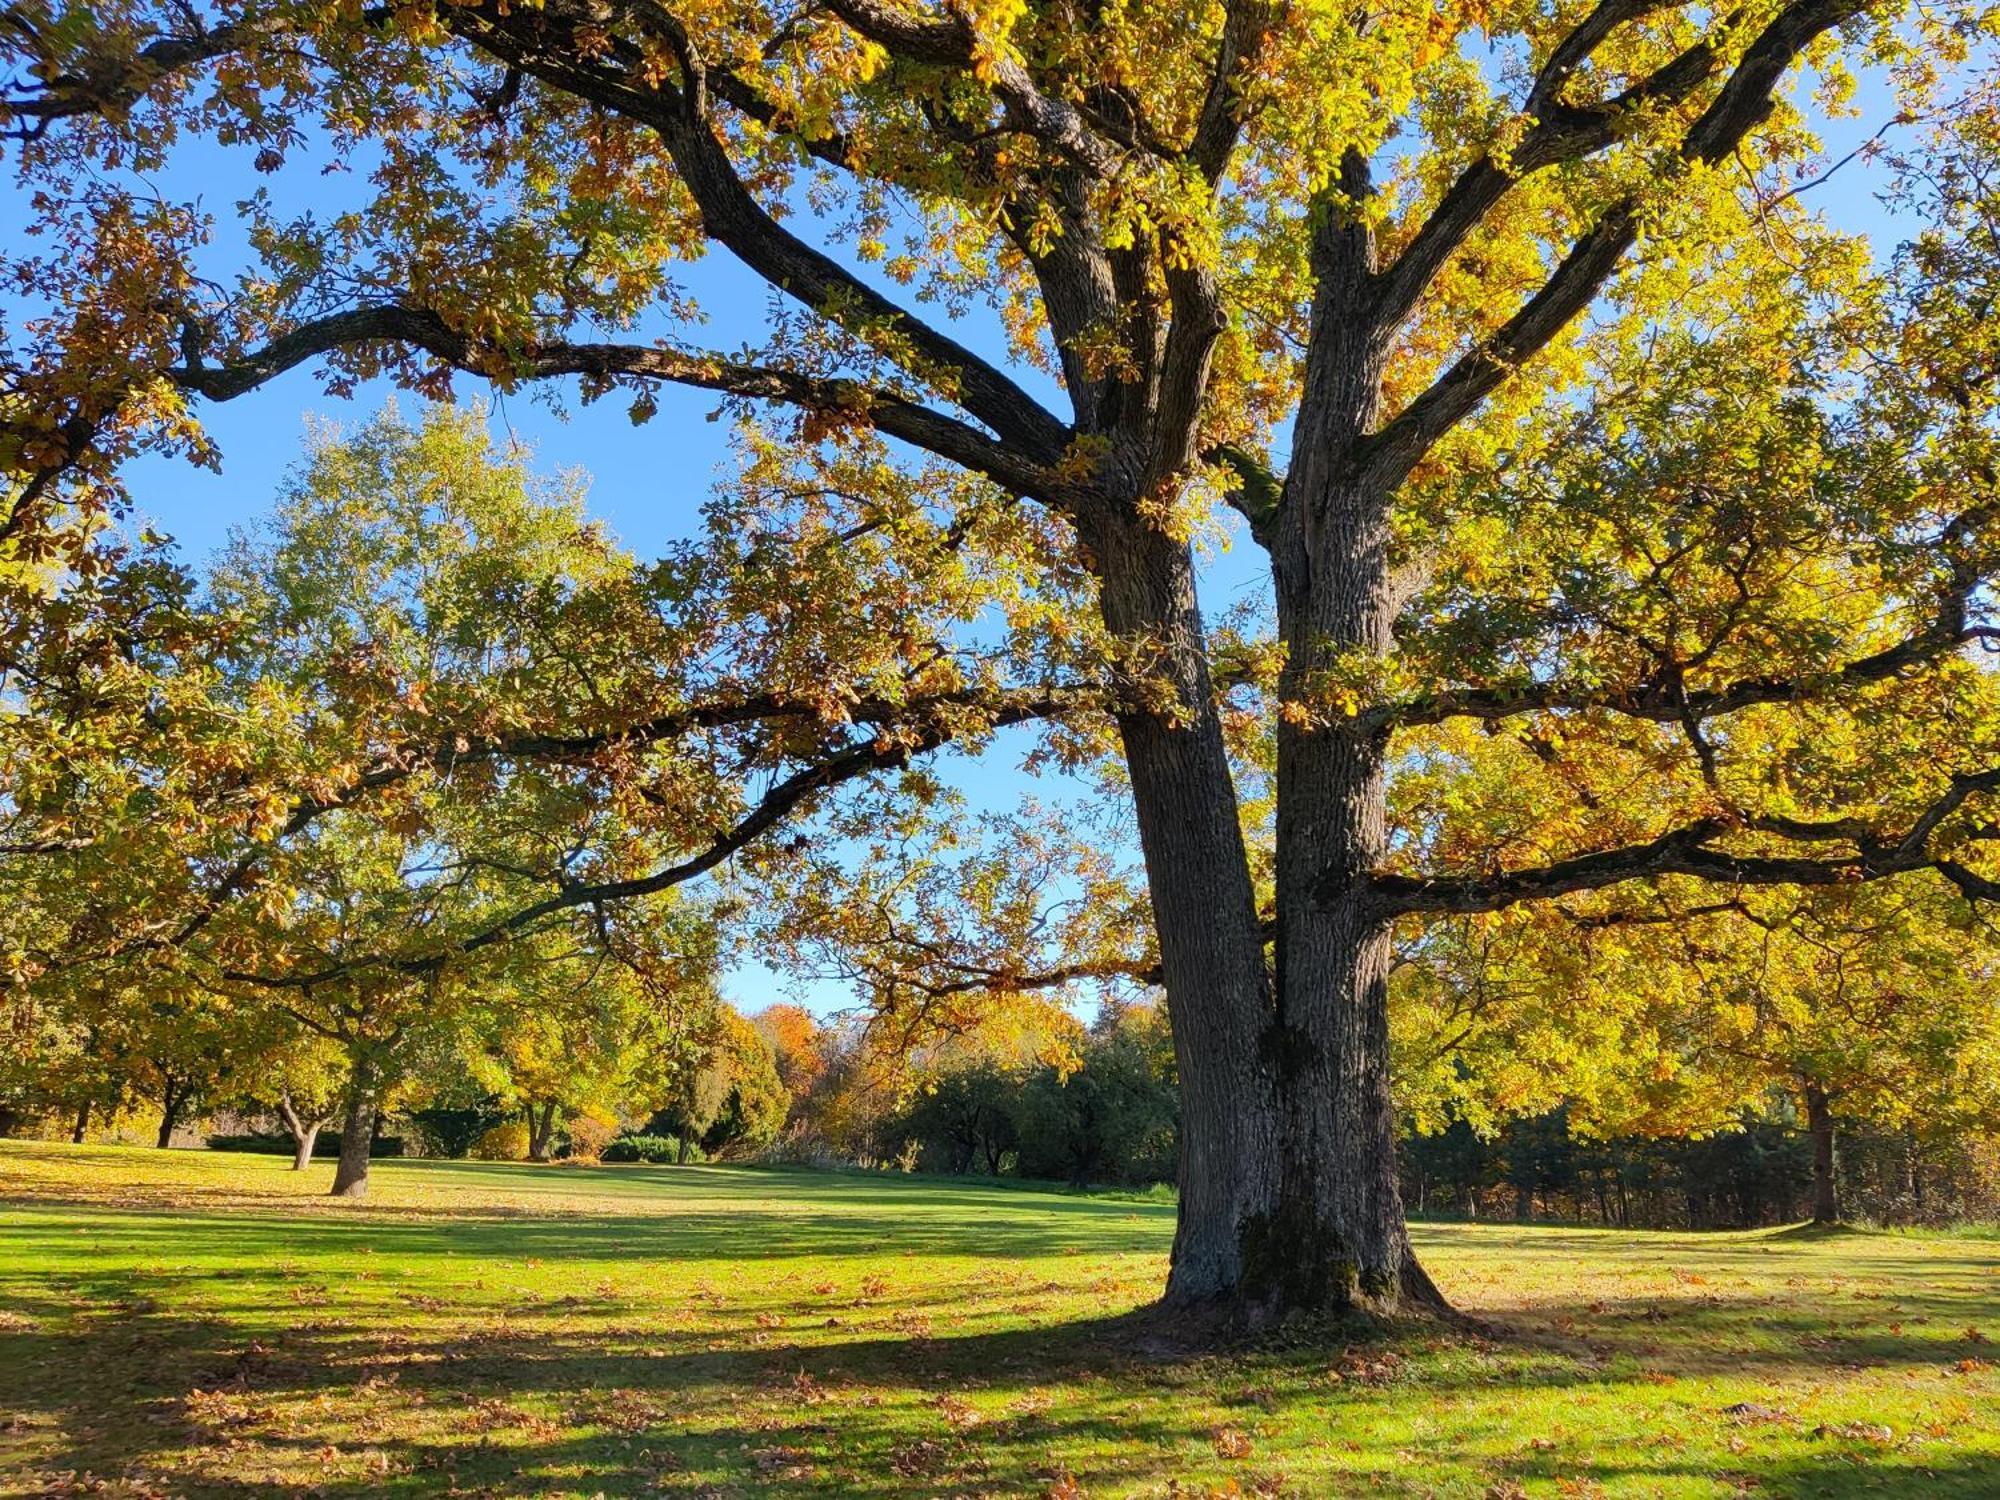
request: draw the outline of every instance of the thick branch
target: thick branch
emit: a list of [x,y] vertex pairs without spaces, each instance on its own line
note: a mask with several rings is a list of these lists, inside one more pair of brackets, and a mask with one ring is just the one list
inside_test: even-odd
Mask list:
[[1096,177],[1108,177],[1116,170],[1119,153],[1071,102],[1045,94],[1018,58],[1004,52],[985,57],[977,56],[974,28],[959,16],[933,20],[918,18],[873,0],[827,0],[827,7],[856,32],[896,56],[914,62],[979,72],[1006,107],[1011,120],[1024,132],[1049,145]]
[[[1389,915],[1410,912],[1491,912],[1525,902],[1664,876],[1683,876],[1730,886],[1824,886],[1869,881],[1927,869],[1939,872],[1976,900],[2000,897],[2000,885],[1930,851],[1928,842],[1941,824],[1973,795],[2000,787],[2000,770],[1953,776],[1949,785],[1902,833],[1875,834],[1848,818],[1813,824],[1771,819],[1753,820],[1752,826],[1803,843],[1848,843],[1854,852],[1828,855],[1740,854],[1712,848],[1715,841],[1741,825],[1721,818],[1703,818],[1647,842],[1573,856],[1540,866],[1488,874],[1421,877],[1382,873],[1364,877],[1378,909]],[[1321,899],[1334,899],[1349,889],[1350,881],[1333,871],[1322,881]]]
[[1616,140],[1622,122],[1644,108],[1678,103],[1712,75],[1717,57],[1708,41],[1699,42],[1651,75],[1610,99],[1587,107],[1560,103],[1562,88],[1618,26],[1658,8],[1662,0],[1603,0],[1554,50],[1533,84],[1521,112],[1535,121],[1502,165],[1486,154],[1466,168],[1445,193],[1394,263],[1380,274],[1375,287],[1375,317],[1383,334],[1401,323],[1446,262],[1520,178],[1536,170],[1601,151]]
[[515,68],[653,129],[665,144],[712,237],[774,288],[880,347],[887,343],[908,346],[897,360],[914,377],[943,390],[969,413],[1038,465],[1059,460],[1071,437],[1068,429],[998,368],[904,309],[780,225],[748,190],[708,116],[706,73],[682,34],[670,30],[666,36],[682,57],[684,88],[646,81],[641,63],[624,74],[581,61],[593,54],[572,36],[549,36],[564,21],[550,13],[480,6],[449,8],[442,17],[458,34]]
[[1230,0],[1209,84],[1188,151],[1189,158],[1211,184],[1218,183],[1226,171],[1241,130],[1238,93],[1244,68],[1264,43],[1280,7],[1258,0]]
[[[27,120],[30,126],[8,132],[17,135],[42,135],[55,121],[88,115],[114,117],[129,109],[162,80],[173,78],[257,44],[297,33],[296,18],[275,14],[227,23],[189,36],[160,37],[127,57],[96,57],[88,70],[60,73],[37,85],[28,95],[0,100],[0,119]],[[393,7],[379,6],[363,9],[355,19],[362,26],[378,25],[394,14]]]
[[538,341],[511,347],[477,344],[430,311],[389,304],[337,313],[309,322],[220,367],[192,366],[167,372],[183,388],[222,402],[243,395],[303,362],[344,347],[391,344],[417,348],[457,368],[490,378],[512,380],[570,375],[657,380],[846,417],[987,476],[1016,493],[1062,508],[1080,503],[1075,488],[1020,451],[990,437],[973,426],[890,391],[855,380],[831,378],[642,345]]
[[1843,665],[1822,676],[1806,678],[1762,677],[1741,679],[1714,688],[1689,690],[1659,678],[1625,691],[1560,682],[1526,685],[1517,689],[1468,689],[1444,692],[1381,707],[1362,714],[1363,722],[1376,729],[1418,727],[1464,717],[1494,721],[1540,712],[1606,711],[1658,723],[1701,722],[1756,706],[1825,700],[1841,691],[1885,682],[1909,670],[1932,663],[1971,643],[1996,639],[2000,632],[1990,627],[1973,627],[1947,631],[1929,631]]

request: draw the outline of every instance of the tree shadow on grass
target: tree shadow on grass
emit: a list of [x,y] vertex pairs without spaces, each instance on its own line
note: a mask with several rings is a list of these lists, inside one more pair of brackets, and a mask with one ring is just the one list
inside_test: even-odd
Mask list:
[[[1719,1462],[1769,1496],[2000,1495],[2000,1459],[1953,1442],[1913,1447],[1774,1426],[1768,1452],[1660,1443],[1633,1454],[1597,1439],[1579,1451],[1528,1448],[1528,1424],[1667,1402],[1728,1433],[1730,1391],[1790,1382],[1774,1405],[1873,1365],[1923,1380],[1977,1349],[1956,1335],[1979,1319],[2000,1334],[2000,1261],[1957,1245],[1942,1279],[1934,1245],[1890,1235],[1842,1241],[1837,1251],[1765,1237],[1620,1237],[1599,1231],[1531,1230],[1510,1245],[1425,1225],[1418,1242],[1483,1264],[1572,1255],[1653,1278],[1605,1302],[1551,1301],[1490,1316],[1511,1336],[1478,1342],[1422,1331],[1372,1337],[1319,1329],[1220,1356],[1161,1356],[1157,1321],[1107,1316],[1025,1328],[1009,1288],[1030,1292],[1059,1256],[1163,1255],[1172,1209],[1121,1202],[724,1171],[673,1185],[683,1205],[656,1213],[410,1212],[389,1205],[302,1214],[261,1198],[228,1212],[20,1202],[0,1229],[0,1491],[46,1492],[51,1473],[130,1477],[163,1493],[228,1497],[492,1494],[849,1495],[1042,1494],[1064,1462],[1089,1494],[1269,1475],[1257,1454],[1217,1469],[1216,1423],[1309,1423],[1312,1444],[1351,1444],[1375,1469],[1290,1488],[1297,1494],[1483,1494],[1495,1482],[1564,1480],[1663,1487],[1717,1478]],[[554,1297],[508,1276],[527,1260],[576,1271]],[[468,1177],[568,1184],[547,1169],[477,1165]],[[1414,1459],[1401,1457],[1413,1416],[1444,1436]],[[623,1292],[611,1283],[616,1267],[665,1271]],[[873,1266],[889,1285],[860,1295],[852,1282]],[[842,1283],[829,1298],[800,1285],[822,1275]],[[1272,1444],[1272,1469],[1308,1441]],[[930,1258],[905,1279],[901,1252]]]
[[[1523,1448],[1528,1417],[1584,1413],[1643,1383],[1624,1357],[1603,1362],[1495,1347],[1482,1352],[1399,1333],[1338,1352],[1330,1339],[1297,1339],[1216,1356],[1163,1357],[1134,1331],[1156,1325],[1122,1316],[941,1338],[869,1332],[827,1341],[780,1329],[760,1348],[697,1331],[594,1329],[507,1319],[471,1326],[390,1328],[317,1315],[253,1335],[241,1309],[227,1319],[164,1310],[142,1291],[80,1313],[65,1295],[11,1286],[0,1332],[0,1402],[15,1413],[41,1476],[72,1472],[121,1477],[176,1494],[240,1497],[476,1494],[895,1495],[1044,1492],[1059,1472],[1050,1454],[1065,1454],[1085,1492],[1162,1483],[1211,1466],[1215,1403],[1241,1400],[1244,1425],[1260,1422],[1271,1405],[1309,1407],[1330,1441],[1366,1442],[1412,1408],[1452,1413],[1443,1430],[1479,1459],[1434,1451],[1411,1463],[1386,1438],[1382,1473],[1296,1494],[1480,1493],[1498,1479],[1670,1483],[1722,1476],[1676,1451],[1566,1453]],[[1728,1472],[1776,1497],[1919,1493],[1952,1499],[2000,1494],[2000,1455],[1881,1445],[1835,1432],[1799,1452],[1736,1455]],[[1713,1308],[1696,1307],[1657,1369],[1678,1376],[1705,1373],[1691,1352],[1735,1337]],[[1914,1337],[1897,1342],[1912,1367],[1937,1351]],[[1325,1373],[1344,1366],[1369,1373],[1329,1386]]]

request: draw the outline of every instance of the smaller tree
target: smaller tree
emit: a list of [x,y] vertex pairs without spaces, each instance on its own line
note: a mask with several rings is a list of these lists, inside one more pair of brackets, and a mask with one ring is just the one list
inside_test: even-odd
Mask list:
[[270,1047],[244,1088],[239,1102],[249,1110],[276,1115],[292,1139],[295,1149],[294,1170],[304,1170],[311,1164],[320,1131],[342,1110],[348,1079],[348,1060],[340,1047],[327,1037],[296,1027]]
[[691,1034],[689,1050],[678,1059],[662,1058],[649,1070],[653,1113],[648,1129],[676,1137],[681,1143],[680,1161],[686,1163],[691,1145],[698,1143],[711,1153],[766,1144],[781,1132],[792,1100],[779,1077],[774,1050],[754,1026],[731,1006],[717,998],[702,1024]]
[[1018,1140],[1017,1119],[1027,1075],[1021,1065],[985,1054],[957,1058],[929,1073],[910,1102],[887,1127],[892,1136],[917,1143],[925,1168],[958,1174],[979,1171],[998,1176],[1005,1157],[1014,1150]]
[[1072,1071],[1050,1065],[1036,1074],[1024,1089],[1016,1116],[1020,1139],[1020,1170],[1023,1176],[1059,1178],[1080,1186],[1108,1180],[1142,1182],[1171,1179],[1176,1163],[1178,1118],[1173,1045],[1164,1010],[1151,1004],[1108,1005],[1079,1048],[1080,1065]]

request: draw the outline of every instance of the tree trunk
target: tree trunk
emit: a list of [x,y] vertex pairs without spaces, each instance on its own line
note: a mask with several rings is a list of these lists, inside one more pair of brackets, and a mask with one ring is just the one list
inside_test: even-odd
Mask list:
[[529,1159],[535,1162],[548,1162],[551,1158],[551,1145],[557,1110],[557,1105],[553,1100],[544,1105],[538,1118],[535,1105],[531,1103],[526,1107],[530,1132]]
[[1831,1112],[1829,1098],[1824,1089],[1808,1082],[1803,1089],[1812,1157],[1813,1223],[1820,1225],[1836,1225],[1841,1219],[1836,1172],[1836,1128]]
[[162,1102],[162,1113],[155,1146],[162,1150],[170,1148],[173,1134],[177,1126],[180,1112],[186,1101],[187,1089],[177,1090],[170,1081],[163,1089]]
[[373,1132],[377,1111],[377,1072],[373,1060],[364,1053],[355,1052],[336,1170],[331,1190],[331,1195],[358,1198],[366,1196]]
[[318,1118],[308,1120],[298,1113],[287,1092],[279,1094],[278,1112],[295,1144],[294,1170],[306,1170],[311,1163],[318,1133],[324,1122]]
[[1375,420],[1384,351],[1368,337],[1366,310],[1347,299],[1365,296],[1370,248],[1366,230],[1328,208],[1316,230],[1313,258],[1319,293],[1281,513],[1271,544],[1279,633],[1286,650],[1277,727],[1276,908],[1273,1014],[1259,1041],[1271,1075],[1277,1127],[1267,1149],[1275,1165],[1275,1193],[1247,1227],[1246,1292],[1282,1308],[1393,1314],[1446,1308],[1411,1251],[1398,1179],[1396,1125],[1390,1089],[1387,987],[1391,958],[1389,918],[1374,905],[1368,876],[1387,859],[1386,734],[1347,713],[1328,688],[1336,672],[1382,659],[1393,649],[1394,592],[1389,575],[1389,494],[1359,485],[1341,458]]
[[1234,1301],[1245,1291],[1246,1259],[1274,1260],[1261,1225],[1275,1207],[1278,1126],[1261,1042],[1274,1014],[1262,938],[1220,723],[1215,711],[1189,550],[1138,518],[1113,518],[1091,540],[1102,566],[1101,608],[1109,630],[1153,656],[1152,668],[1174,703],[1118,716],[1161,954],[1178,1073],[1181,1104],[1178,1217],[1165,1298],[1176,1307]]
[[82,1144],[86,1138],[91,1108],[91,1101],[85,1100],[78,1107],[70,1137],[71,1144]]

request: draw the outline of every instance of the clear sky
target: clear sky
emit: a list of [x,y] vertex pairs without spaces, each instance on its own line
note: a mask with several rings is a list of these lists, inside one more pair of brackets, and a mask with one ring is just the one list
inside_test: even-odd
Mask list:
[[[494,429],[528,443],[543,469],[580,469],[590,476],[590,506],[637,555],[651,556],[695,529],[703,496],[730,475],[729,424],[714,419],[715,397],[670,386],[659,391],[659,414],[645,427],[631,425],[623,399],[583,407],[571,388],[562,390],[563,415],[524,390],[502,399],[471,380],[460,382],[461,396],[490,396]],[[223,454],[220,473],[157,457],[136,462],[128,476],[142,519],[177,538],[189,560],[200,563],[224,540],[230,528],[263,513],[299,449],[308,415],[356,423],[392,397],[386,382],[366,385],[348,402],[325,395],[307,365],[232,403],[206,406],[200,414]],[[364,163],[328,171],[325,153],[300,152],[274,177],[254,173],[248,151],[193,140],[150,185],[165,197],[198,202],[216,222],[211,262],[219,282],[247,261],[234,205],[257,187],[267,188],[282,211],[332,213],[355,203],[365,187]],[[713,344],[726,349],[756,340],[764,326],[769,290],[722,253],[689,268],[684,278],[709,315]],[[1009,752],[1025,742],[1018,738],[979,761],[947,761],[949,778],[979,807],[1006,807],[1028,794],[1058,801],[1059,788],[1026,778]],[[1816,205],[1844,224],[1869,229],[1885,250],[1895,229],[1873,197],[1880,178],[1858,162],[1815,193]],[[1244,598],[1261,598],[1264,586],[1251,549],[1240,540],[1231,550],[1208,561],[1203,579],[1204,605],[1211,619]],[[753,961],[741,962],[727,983],[733,999],[748,1010],[785,996],[784,981]],[[1864,91],[1865,116],[1828,131],[1829,157],[1838,157],[1865,138],[1887,113],[1886,90]],[[952,328],[961,340],[998,361],[1006,354],[994,320],[975,314]],[[14,195],[0,195],[0,245],[23,249],[26,206]],[[823,986],[799,997],[822,1012],[852,1003],[852,996]],[[1060,412],[1065,404],[1045,376],[1022,369],[1017,378]]]

